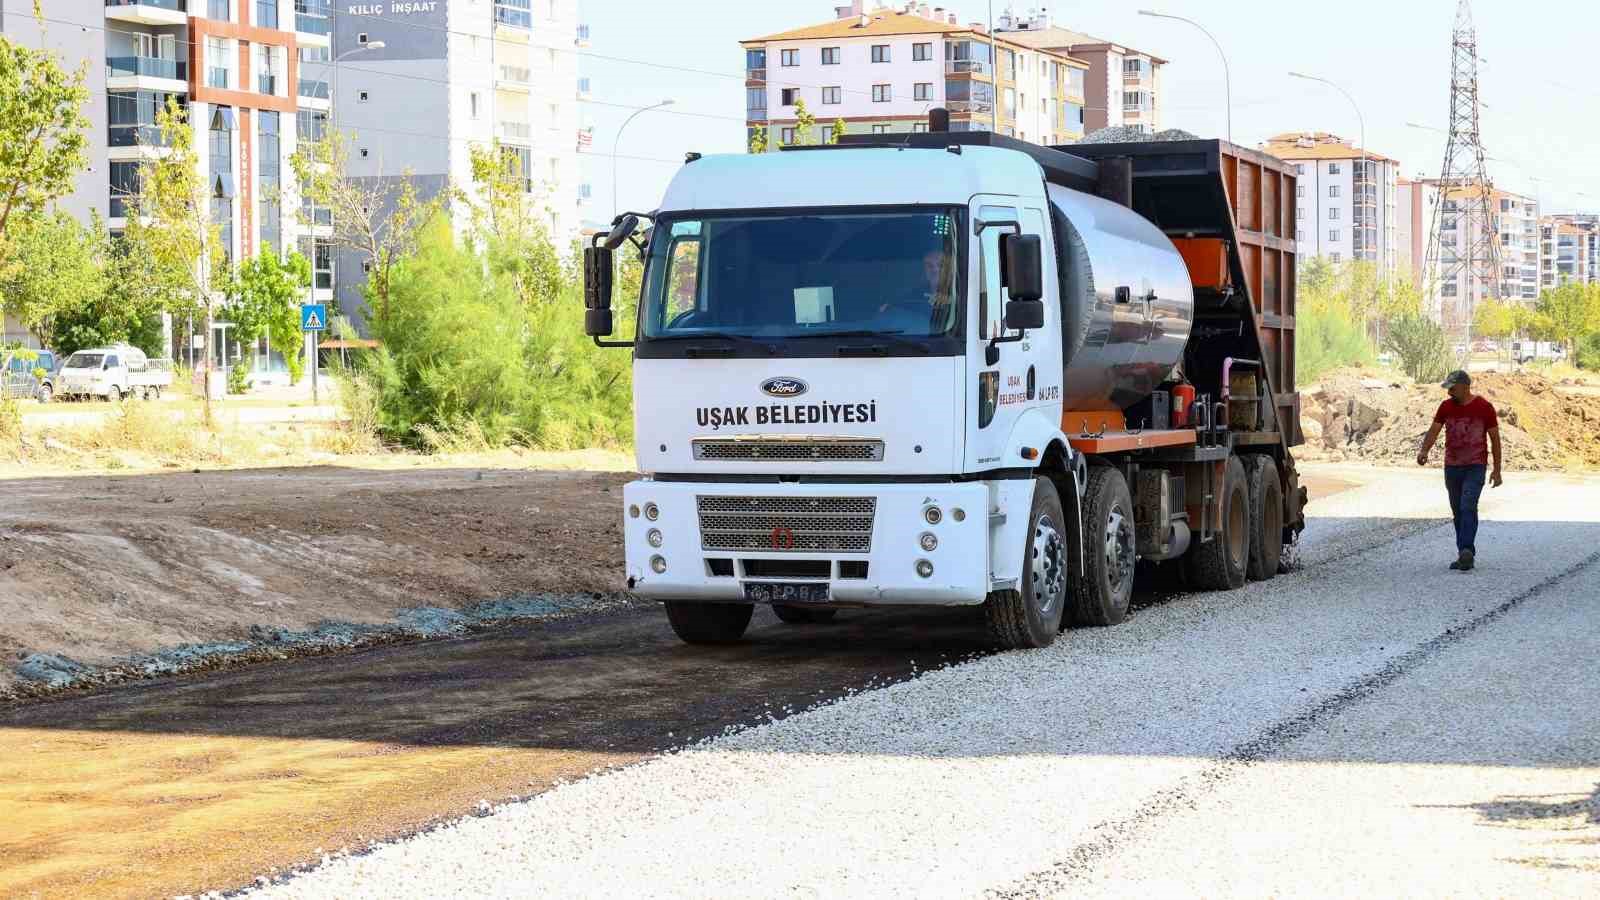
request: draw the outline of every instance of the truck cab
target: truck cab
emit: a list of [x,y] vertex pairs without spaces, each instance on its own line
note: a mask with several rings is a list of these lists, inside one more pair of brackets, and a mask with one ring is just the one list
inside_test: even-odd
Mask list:
[[[1073,618],[1124,616],[1139,552],[1127,472],[1109,512],[1089,469],[1112,464],[1079,448],[1074,437],[1130,432],[1125,411],[1143,402],[1181,366],[1195,303],[1183,257],[1161,230],[1129,209],[1081,190],[1096,167],[1057,151],[1008,145],[926,143],[694,159],[676,175],[657,211],[623,217],[585,253],[588,330],[599,343],[633,348],[638,480],[624,488],[626,586],[641,597],[664,601],[674,630],[690,642],[732,640],[742,634],[754,604],[771,604],[786,622],[826,621],[842,606],[984,606],[997,641],[1009,646],[1042,646]],[[636,249],[646,264],[632,342],[614,342],[610,290],[612,254]],[[1107,596],[1086,598],[1094,576]],[[1159,538],[1172,534],[1170,511]]]

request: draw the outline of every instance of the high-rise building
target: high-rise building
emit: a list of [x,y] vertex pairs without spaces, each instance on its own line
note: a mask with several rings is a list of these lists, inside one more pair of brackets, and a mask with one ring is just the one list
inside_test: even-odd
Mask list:
[[[587,28],[577,23],[576,0],[413,0],[409,2],[340,3],[331,10],[331,46],[303,54],[302,115],[315,129],[335,128],[349,139],[349,176],[360,182],[383,183],[409,177],[423,198],[435,196],[447,186],[472,194],[471,150],[495,142],[521,176],[528,200],[561,247],[580,224],[578,78],[575,45],[587,41]],[[317,247],[317,282],[335,288],[338,306],[354,320],[361,321],[365,276],[356,253]],[[461,226],[469,220],[458,207],[453,220]],[[296,0],[305,5],[326,0]]]
[[1429,311],[1447,328],[1458,329],[1470,326],[1478,303],[1492,297],[1507,301],[1530,302],[1538,298],[1540,270],[1539,206],[1536,199],[1491,187],[1488,207],[1490,212],[1489,232],[1498,245],[1500,260],[1499,278],[1494,284],[1470,274],[1471,266],[1458,265],[1471,246],[1470,236],[1481,231],[1483,225],[1473,220],[1478,188],[1464,184],[1442,185],[1438,179],[1420,179],[1417,184],[1426,185],[1438,195],[1440,207],[1440,270],[1455,274],[1441,278],[1438,273],[1425,273],[1424,286]]
[[1542,291],[1569,282],[1586,284],[1600,282],[1600,214],[1554,214],[1540,218],[1540,253],[1539,286]]
[[1087,63],[1085,99],[1085,133],[1111,126],[1129,126],[1152,132],[1160,130],[1160,69],[1167,61],[1144,51],[1054,25],[1048,9],[1039,7],[1020,17],[1009,8],[996,21],[996,29],[1009,41],[1071,57]]
[[[1085,62],[1060,53],[1028,47],[1000,35],[989,35],[980,24],[961,24],[953,12],[923,3],[869,10],[863,0],[837,8],[833,20],[741,42],[746,60],[746,120],[750,135],[765,128],[769,151],[788,144],[826,142],[841,118],[848,133],[900,133],[925,130],[929,108],[942,107],[950,111],[952,131],[989,130],[1042,144],[1063,144],[1083,136]],[[816,122],[810,135],[801,134],[797,110],[802,101]]]
[[1373,262],[1385,276],[1396,274],[1409,254],[1402,254],[1399,237],[1399,162],[1364,148],[1357,148],[1338,136],[1322,132],[1294,132],[1275,135],[1261,146],[1264,151],[1294,165],[1298,176],[1296,204],[1296,237],[1301,257],[1322,256],[1333,262],[1358,259]]
[[[186,110],[214,222],[219,226],[228,259],[235,261],[295,243],[296,219],[283,206],[295,196],[287,162],[297,140],[295,75],[300,47],[327,45],[327,0],[53,0],[42,5],[43,21],[35,18],[32,0],[0,0],[0,27],[13,42],[58,51],[67,70],[85,67],[90,99],[84,111],[89,123],[88,168],[79,175],[76,192],[61,201],[61,208],[85,218],[97,211],[114,235],[124,229],[130,200],[140,194],[140,162],[163,152],[155,117],[170,97]],[[212,340],[184,341],[185,352],[197,344],[222,349],[223,325]]]

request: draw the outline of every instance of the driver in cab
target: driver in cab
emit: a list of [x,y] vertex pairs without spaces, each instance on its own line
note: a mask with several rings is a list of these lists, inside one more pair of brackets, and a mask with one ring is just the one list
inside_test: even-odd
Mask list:
[[900,299],[882,304],[878,310],[881,321],[894,330],[912,333],[943,334],[950,329],[955,311],[953,301],[954,271],[953,260],[944,248],[933,248],[922,256],[923,282],[915,286]]

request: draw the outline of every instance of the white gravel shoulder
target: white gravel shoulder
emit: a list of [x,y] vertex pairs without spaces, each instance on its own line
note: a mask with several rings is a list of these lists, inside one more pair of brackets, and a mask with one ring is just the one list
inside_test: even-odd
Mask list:
[[[1396,834],[1429,827],[1440,817],[1415,804],[1491,800],[1517,783],[1484,778],[1487,770],[1539,771],[1538,741],[1508,717],[1486,715],[1515,665],[1493,683],[1438,674],[1470,643],[1446,637],[1454,629],[1490,641],[1514,619],[1550,615],[1553,579],[1566,573],[1593,586],[1600,535],[1600,481],[1523,477],[1486,496],[1480,570],[1466,576],[1444,570],[1454,548],[1436,472],[1407,474],[1317,503],[1300,572],[1230,593],[1191,595],[1141,611],[1117,628],[1073,630],[1050,649],[1002,654],[944,669],[625,769],[578,782],[417,837],[339,859],[258,892],[267,897],[569,896],[574,897],[962,897],[992,891],[1026,896],[1084,889],[1132,894],[1133,859],[1151,871],[1163,838],[1249,842],[1253,835],[1290,831],[1299,838],[1237,854],[1277,874],[1277,884],[1325,894],[1368,858],[1338,842],[1355,810],[1310,786],[1336,791],[1373,772],[1366,795],[1392,798],[1376,811]],[[1497,732],[1493,761],[1429,757],[1429,740],[1394,741],[1381,721],[1426,723],[1435,732],[1464,693],[1478,692],[1479,727]],[[1478,843],[1433,842],[1443,881],[1413,884],[1404,868],[1387,867],[1362,893],[1477,893]],[[1261,893],[1244,866],[1206,882],[1202,855],[1142,887],[1193,893]],[[1457,790],[1415,790],[1417,770],[1456,773]],[[1565,892],[1569,882],[1529,880],[1534,893]],[[1521,604],[1494,621],[1471,623],[1518,596]],[[1213,828],[1223,815],[1259,828]],[[1595,622],[1594,594],[1575,613]],[[1593,739],[1592,719],[1568,724]],[[1302,822],[1300,829],[1270,829],[1276,821]],[[1539,654],[1530,638],[1516,652]]]

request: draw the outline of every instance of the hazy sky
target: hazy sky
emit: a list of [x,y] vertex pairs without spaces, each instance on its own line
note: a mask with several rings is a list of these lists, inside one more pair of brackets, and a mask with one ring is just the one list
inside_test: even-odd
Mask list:
[[[1445,134],[1407,126],[1445,127],[1448,112],[1450,39],[1457,0],[1346,0],[1340,3],[1281,0],[1075,0],[1048,4],[1057,23],[1169,59],[1163,71],[1162,125],[1220,138],[1225,132],[1222,68],[1216,51],[1203,34],[1183,23],[1137,16],[1146,7],[1202,21],[1223,46],[1232,69],[1233,140],[1251,148],[1275,132],[1317,129],[1358,138],[1357,114],[1337,90],[1286,75],[1291,69],[1335,80],[1354,97],[1366,119],[1367,142],[1374,151],[1401,161],[1404,173],[1438,175]],[[676,105],[640,115],[625,131],[617,154],[622,207],[653,209],[684,152],[741,152],[744,148],[742,54],[737,41],[829,19],[836,0],[581,0],[579,17],[592,26],[592,42],[580,58],[581,72],[591,78],[593,101],[582,110],[596,137],[585,175],[594,187],[589,219],[609,220],[612,203],[610,152],[617,128],[631,111],[604,103],[640,106],[671,97]],[[1472,5],[1479,38],[1484,139],[1496,183],[1540,198],[1545,212],[1600,209],[1600,0],[1478,0]],[[929,2],[957,10],[963,22],[987,19],[985,0]],[[997,17],[1007,4],[995,2]]]

